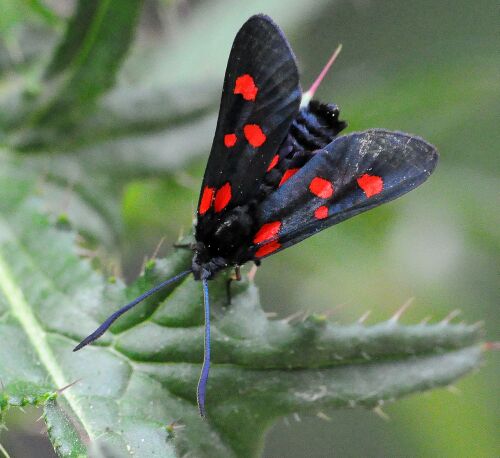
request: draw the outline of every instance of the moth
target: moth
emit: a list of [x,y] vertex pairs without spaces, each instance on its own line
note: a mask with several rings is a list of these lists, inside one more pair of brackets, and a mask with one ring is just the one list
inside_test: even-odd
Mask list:
[[210,364],[210,311],[208,283],[219,271],[251,262],[258,264],[266,257],[277,253],[328,227],[401,196],[424,182],[435,168],[438,158],[437,149],[422,139],[405,133],[374,129],[338,136],[348,125],[339,118],[339,108],[334,104],[313,100],[314,93],[338,53],[339,47],[311,87],[305,94],[300,88],[298,67],[292,50],[282,31],[267,15],[254,15],[244,24],[236,35],[227,64],[217,125],[201,188],[197,211],[191,268],[159,284],[113,314],[96,330],[75,347],[74,352],[100,337],[116,319],[150,295],[190,274],[203,285],[205,322],[205,348],[203,364],[197,390],[197,400],[201,416],[205,416],[205,396]]

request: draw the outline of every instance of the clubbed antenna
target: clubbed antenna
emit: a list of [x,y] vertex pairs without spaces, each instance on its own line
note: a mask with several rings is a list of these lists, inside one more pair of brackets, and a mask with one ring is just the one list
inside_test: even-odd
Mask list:
[[310,101],[314,96],[314,95],[327,73],[339,54],[342,48],[342,44],[338,44],[340,45],[337,47],[327,63],[322,70],[308,91],[303,94],[301,102],[301,107],[308,105]]
[[179,280],[188,275],[193,270],[187,270],[165,281],[154,287],[135,299],[131,302],[112,314],[92,333],[80,342],[72,351],[77,351],[101,337],[112,324],[116,320],[122,315],[151,295],[157,292],[170,284]]
[[204,351],[204,356],[202,369],[197,388],[197,401],[200,414],[202,417],[206,417],[205,404],[206,387],[209,374],[210,364],[210,305],[209,298],[208,283],[206,279],[203,279],[204,308],[205,318],[205,328]]

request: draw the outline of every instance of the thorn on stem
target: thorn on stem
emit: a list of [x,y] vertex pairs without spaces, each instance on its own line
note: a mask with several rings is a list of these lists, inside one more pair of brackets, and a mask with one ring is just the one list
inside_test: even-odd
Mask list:
[[399,320],[403,314],[410,306],[413,302],[415,298],[411,297],[401,306],[389,320],[390,325],[391,324],[396,324]]
[[380,405],[372,409],[375,414],[385,421],[389,421],[390,419],[390,418],[382,409]]
[[302,318],[301,321],[301,322],[305,322],[307,319],[311,317],[311,312],[310,314],[309,310],[307,310],[302,313],[304,313]]
[[158,255],[160,249],[165,240],[165,237],[162,237],[156,246],[151,257],[152,260],[156,259]]
[[178,420],[174,420],[167,425],[165,427],[169,435],[170,435],[174,436],[177,430],[185,428],[185,425],[181,423],[180,424],[181,419],[176,419]]
[[343,303],[341,304],[334,306],[336,307],[331,308],[324,312],[323,313],[327,319],[328,318],[329,318],[335,314],[347,305],[348,305],[347,303]]
[[297,321],[299,321],[303,320],[303,315],[307,315],[308,312],[306,311],[300,310],[294,313],[293,313],[287,317],[282,320],[285,323],[290,324],[293,320],[297,319]]
[[450,323],[453,319],[461,314],[461,311],[457,309],[456,309],[452,311],[439,323],[445,325]]
[[371,310],[367,310],[358,320],[357,323],[359,324],[363,324],[369,316],[371,314]]
[[494,342],[485,342],[483,345],[483,350],[486,351],[496,351],[500,350],[500,342],[496,341]]
[[331,422],[330,421],[332,420],[330,416],[321,411],[317,412],[316,416],[321,419],[325,421]]
[[77,379],[69,384],[57,390],[58,395],[59,394],[61,394],[65,391],[81,381],[83,379]]

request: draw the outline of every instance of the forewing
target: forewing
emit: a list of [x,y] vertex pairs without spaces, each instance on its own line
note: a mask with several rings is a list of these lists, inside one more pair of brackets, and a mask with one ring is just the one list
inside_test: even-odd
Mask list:
[[258,15],[250,18],[242,27],[235,38],[228,62],[223,89],[218,122],[211,151],[205,173],[198,208],[198,222],[202,222],[205,214],[217,214],[249,201],[257,190],[269,165],[286,135],[294,118],[298,112],[301,96],[297,66],[293,53],[284,35],[277,25],[268,16]]
[[426,180],[436,166],[438,155],[435,148],[420,138],[403,133],[375,129],[339,137],[322,150],[318,150],[310,161],[265,200],[257,209],[258,230],[254,238],[254,244],[250,250],[249,257],[261,258],[292,245],[328,227],[376,206],[394,199],[413,189]]

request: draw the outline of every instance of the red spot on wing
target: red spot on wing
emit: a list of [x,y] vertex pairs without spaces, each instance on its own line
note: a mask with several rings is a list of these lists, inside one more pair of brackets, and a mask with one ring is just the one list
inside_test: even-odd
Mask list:
[[383,181],[381,177],[373,175],[365,174],[356,180],[359,186],[363,191],[368,198],[379,193],[383,190]]
[[224,137],[224,145],[229,148],[234,146],[235,145],[237,140],[237,136],[233,133],[229,134],[226,134]]
[[214,208],[216,212],[220,212],[227,206],[231,199],[232,195],[231,186],[229,182],[226,182],[222,187],[217,190],[215,197]]
[[256,244],[264,242],[276,238],[280,229],[281,225],[281,221],[274,221],[276,222],[267,223],[262,226],[259,230],[254,237],[253,242]]
[[268,255],[279,249],[282,245],[277,241],[276,240],[268,243],[260,247],[255,254],[256,257],[260,258]]
[[299,168],[292,168],[294,169],[289,169],[285,171],[283,175],[279,184],[279,188],[281,186],[296,173],[298,172]]
[[334,191],[333,184],[329,181],[325,179],[318,177],[314,177],[311,181],[309,185],[309,189],[312,193],[321,198],[328,198],[332,196]]
[[245,74],[238,77],[235,82],[234,94],[241,94],[244,99],[248,101],[255,101],[258,90],[257,86],[256,86],[253,78],[249,74]]
[[277,153],[273,158],[266,171],[268,172],[274,168],[278,163],[279,159],[279,155]]
[[266,140],[266,136],[263,132],[259,125],[255,124],[246,124],[243,129],[245,137],[250,144],[254,147],[260,147]]
[[328,217],[328,207],[324,206],[319,206],[314,212],[314,214],[315,218],[320,219],[324,219]]
[[204,214],[210,209],[214,195],[215,189],[208,186],[205,186],[202,195],[199,207],[199,212],[202,216]]

